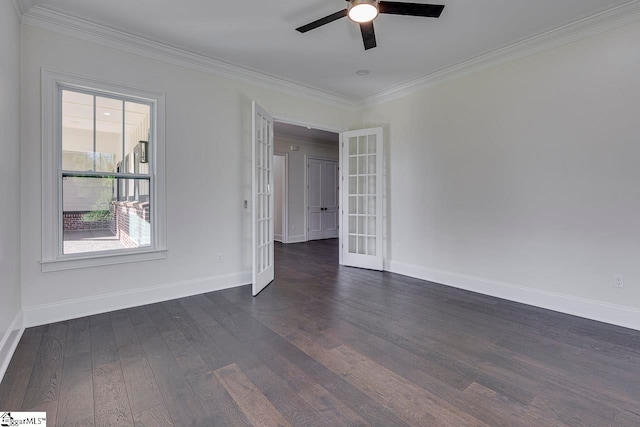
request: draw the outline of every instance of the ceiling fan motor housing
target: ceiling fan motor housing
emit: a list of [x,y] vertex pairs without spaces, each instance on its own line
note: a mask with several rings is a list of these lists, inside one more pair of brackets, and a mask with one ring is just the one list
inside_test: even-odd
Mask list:
[[379,0],[348,0],[349,3],[348,8],[348,17],[353,21],[358,23],[369,22],[373,21],[378,15],[379,11],[379,6],[378,4]]

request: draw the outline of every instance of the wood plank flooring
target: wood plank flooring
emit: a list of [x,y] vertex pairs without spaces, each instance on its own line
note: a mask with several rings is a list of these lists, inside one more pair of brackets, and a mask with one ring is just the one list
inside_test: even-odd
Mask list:
[[629,330],[392,274],[337,266],[337,240],[276,246],[276,280],[255,299],[247,286],[27,329],[0,386],[0,410],[45,410],[50,426],[408,426],[640,426],[640,332]]

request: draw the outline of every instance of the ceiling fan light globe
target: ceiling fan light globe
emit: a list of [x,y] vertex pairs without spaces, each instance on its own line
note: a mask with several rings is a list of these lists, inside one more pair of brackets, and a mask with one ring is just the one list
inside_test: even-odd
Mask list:
[[353,21],[359,23],[364,23],[373,21],[378,15],[378,11],[377,2],[374,0],[355,0],[351,2],[348,13],[349,18]]

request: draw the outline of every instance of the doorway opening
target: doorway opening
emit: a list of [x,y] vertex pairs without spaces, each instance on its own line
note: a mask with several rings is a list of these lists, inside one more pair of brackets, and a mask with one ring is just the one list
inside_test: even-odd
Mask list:
[[[328,131],[277,121],[254,101],[252,105],[252,129],[251,133],[252,165],[252,294],[256,296],[275,279],[275,252],[294,242],[304,242],[306,250],[315,246],[315,242],[333,241],[334,265],[337,270],[339,265],[383,271],[383,167],[384,148],[383,127],[328,133],[333,134],[330,141],[310,141],[299,134],[308,131],[323,133]],[[311,235],[315,240],[310,241],[310,206],[319,206],[319,213],[330,212],[334,205],[338,212],[338,238],[324,232],[335,228],[335,221],[327,220],[321,234]],[[286,198],[282,193],[278,198],[283,207],[281,215],[277,220],[284,228],[280,236],[284,243],[275,243],[274,191],[279,191],[274,184],[274,158],[276,154],[284,155],[284,162],[278,161],[281,165],[281,188],[285,188]],[[320,197],[310,197],[311,182],[328,183],[329,191],[314,190]],[[299,186],[302,182],[303,205],[293,204],[294,183]],[[331,274],[330,257],[320,263],[319,273]],[[293,206],[298,208],[298,222],[302,218],[302,234],[293,220]],[[309,263],[301,260],[305,267],[304,276],[311,270]],[[338,201],[326,204],[326,200],[337,197]],[[300,162],[294,162],[294,157],[304,160],[300,169]],[[336,177],[332,171],[343,169]],[[313,150],[326,150],[315,154]],[[292,236],[291,230],[300,232]],[[313,174],[314,166],[319,173]],[[276,142],[276,124],[278,129]]]
[[318,268],[325,262],[337,266],[339,257],[339,185],[340,133],[287,123],[275,120],[274,126],[274,228],[276,277],[283,275],[287,264],[299,254],[317,254]]

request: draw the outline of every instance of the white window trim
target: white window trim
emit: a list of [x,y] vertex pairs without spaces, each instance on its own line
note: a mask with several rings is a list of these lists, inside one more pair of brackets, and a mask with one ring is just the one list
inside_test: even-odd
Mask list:
[[[88,78],[42,69],[42,254],[41,267],[43,272],[56,271],[151,260],[166,258],[166,204],[165,169],[166,160],[165,147],[165,95]],[[62,201],[58,167],[62,153],[60,141],[61,106],[58,93],[61,86],[92,91],[101,91],[128,98],[137,98],[144,102],[153,104],[154,113],[152,134],[155,135],[155,146],[151,152],[152,158],[150,174],[153,182],[151,193],[153,202],[151,206],[152,228],[152,246],[138,249],[129,249],[68,255],[62,255],[60,248],[60,238],[59,214]]]

